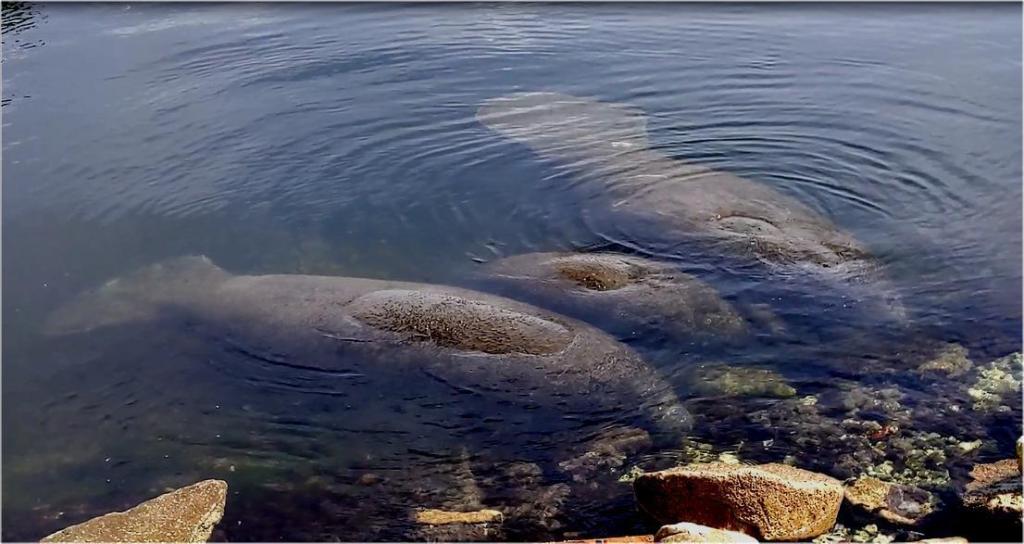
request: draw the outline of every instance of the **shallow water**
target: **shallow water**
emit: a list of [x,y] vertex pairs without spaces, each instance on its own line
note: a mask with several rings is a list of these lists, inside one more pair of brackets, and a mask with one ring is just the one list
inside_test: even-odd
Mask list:
[[[965,391],[977,374],[936,380],[913,370],[943,342],[959,342],[977,365],[1021,349],[1021,11],[1016,5],[845,6],[543,5],[361,6],[5,5],[3,44],[3,538],[26,540],[204,477],[225,478],[231,489],[226,517],[214,537],[234,540],[413,539],[407,513],[417,507],[533,506],[508,523],[506,538],[532,539],[649,531],[619,477],[635,465],[650,469],[693,458],[693,443],[661,445],[582,473],[560,466],[576,445],[629,421],[628,414],[593,414],[591,419],[497,403],[426,380],[318,374],[278,365],[195,333],[195,323],[135,323],[56,339],[39,333],[44,318],[79,292],[149,263],[201,253],[234,273],[328,274],[468,285],[481,262],[525,252],[600,248],[618,250],[582,215],[577,176],[481,126],[473,116],[482,101],[520,91],[554,91],[633,105],[646,112],[652,145],[665,155],[739,174],[793,196],[850,232],[883,259],[912,316],[905,329],[848,311],[826,291],[790,297],[765,278],[740,274],[713,254],[679,255],[679,266],[706,279],[730,300],[768,302],[790,331],[737,344],[631,336],[629,343],[670,379],[696,419],[690,439],[755,462],[784,460],[844,478],[923,446],[930,431],[956,442],[982,439],[981,449],[943,461],[956,485],[972,463],[1008,457],[1021,426],[1020,399],[1010,395],[1006,413],[975,412]],[[776,370],[798,391],[791,399],[711,396],[693,382],[698,364],[721,361]],[[859,459],[856,446],[835,439],[849,420],[899,423],[903,442],[880,446],[886,455]],[[507,476],[525,463],[541,467],[541,479]],[[358,480],[369,472],[385,479],[375,486]],[[813,410],[797,399],[816,396]]]

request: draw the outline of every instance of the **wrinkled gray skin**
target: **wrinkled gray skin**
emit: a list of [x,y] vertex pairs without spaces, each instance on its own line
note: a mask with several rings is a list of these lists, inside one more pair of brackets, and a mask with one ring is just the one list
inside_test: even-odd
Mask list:
[[523,254],[500,259],[484,266],[482,272],[485,279],[526,297],[537,304],[611,329],[618,334],[626,335],[650,328],[674,337],[689,338],[697,335],[734,336],[743,334],[747,329],[744,318],[710,286],[691,275],[683,273],[671,264],[642,257],[610,253],[586,253],[552,252]]
[[[53,314],[44,327],[48,334],[64,334],[167,315],[181,315],[193,320],[220,325],[230,335],[267,349],[325,343],[345,354],[347,369],[353,359],[361,362],[367,375],[384,366],[390,371],[423,371],[454,386],[505,399],[563,407],[568,410],[631,410],[641,405],[659,430],[680,434],[689,428],[690,417],[669,385],[633,351],[589,325],[516,301],[459,288],[414,283],[343,277],[296,275],[232,275],[204,257],[185,257],[149,266],[83,294]],[[330,370],[339,363],[335,357],[318,357],[300,364]]]
[[775,273],[820,280],[831,286],[849,290],[851,299],[871,298],[893,317],[902,319],[905,312],[896,294],[880,273],[879,264],[858,241],[800,202],[765,185],[719,171],[673,159],[649,147],[644,113],[634,107],[549,92],[526,92],[488,100],[477,110],[477,120],[498,134],[525,145],[544,158],[578,173],[574,189],[584,192],[584,215],[592,229],[610,240],[654,255],[671,255],[682,242],[697,241],[709,245],[718,253],[765,265]]

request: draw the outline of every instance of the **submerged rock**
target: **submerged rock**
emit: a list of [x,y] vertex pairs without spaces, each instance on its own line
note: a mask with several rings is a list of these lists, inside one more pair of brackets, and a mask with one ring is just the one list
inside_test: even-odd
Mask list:
[[689,522],[682,522],[674,524],[662,526],[656,533],[654,538],[655,542],[676,542],[680,543],[691,542],[722,543],[757,543],[756,539],[743,533],[713,528]]
[[912,486],[890,483],[871,477],[862,477],[846,487],[845,498],[850,504],[865,510],[887,521],[898,525],[913,526],[933,511],[934,498],[928,491]]
[[699,394],[713,396],[717,395],[784,398],[796,396],[796,390],[786,382],[782,376],[773,370],[747,367],[736,367],[723,364],[704,364],[697,367],[693,381],[694,388]]
[[972,406],[975,411],[984,412],[990,412],[994,411],[1005,412],[1010,411],[1010,407],[1005,405],[1008,396],[1020,397],[1021,389],[1022,357],[1020,353],[1015,353],[993,361],[986,365],[979,368],[974,383],[968,388],[967,393],[974,402]]
[[571,475],[574,481],[580,482],[588,480],[600,472],[609,472],[619,470],[624,464],[627,458],[651,447],[652,443],[650,434],[641,429],[629,427],[611,429],[602,433],[583,447],[584,452],[580,455],[559,463],[559,468]]
[[950,377],[954,377],[962,375],[969,371],[975,364],[969,359],[967,350],[963,346],[954,343],[950,343],[943,347],[935,357],[920,365],[918,369],[923,372],[940,373]]
[[692,275],[681,272],[672,264],[647,258],[611,253],[556,253],[517,254],[491,263],[484,268],[486,278],[551,309],[585,320],[598,321],[619,333],[630,334],[641,328],[651,328],[678,337],[706,334],[730,336],[745,332],[746,323],[733,307],[721,297],[714,288]]
[[146,501],[126,511],[107,514],[67,528],[43,538],[41,542],[207,542],[214,527],[222,519],[228,485],[222,480],[205,480]]
[[416,533],[417,537],[436,542],[478,542],[495,540],[501,534],[502,512],[486,509],[470,512],[460,512],[430,509],[416,512],[414,520],[422,526]]
[[434,509],[428,509],[417,512],[415,518],[418,523],[430,525],[467,524],[492,523],[500,523],[502,519],[502,515],[500,511],[486,509],[470,512],[456,512]]
[[634,481],[635,495],[641,508],[661,523],[691,522],[723,529],[740,531],[763,540],[802,540],[822,534],[829,530],[835,523],[843,496],[842,483],[830,477],[780,464],[749,466],[720,463],[710,463],[676,468],[642,475]]

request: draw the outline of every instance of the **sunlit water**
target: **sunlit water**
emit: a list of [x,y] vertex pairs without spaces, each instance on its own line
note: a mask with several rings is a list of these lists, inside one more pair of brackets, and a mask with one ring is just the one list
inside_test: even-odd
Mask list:
[[[634,105],[646,112],[653,146],[670,156],[730,171],[792,195],[854,234],[882,258],[911,311],[911,326],[898,332],[818,308],[815,294],[795,301],[763,295],[796,334],[783,341],[760,337],[742,345],[629,338],[629,342],[670,379],[695,416],[691,439],[756,463],[785,460],[843,478],[859,474],[835,426],[844,419],[898,421],[909,441],[929,431],[961,441],[983,440],[981,449],[945,462],[956,486],[972,463],[1008,457],[1021,425],[1019,398],[996,415],[973,412],[966,390],[973,376],[928,380],[913,370],[941,342],[960,342],[978,365],[1021,349],[1021,23],[1019,6],[554,6],[532,5],[389,6],[109,5],[4,6],[3,61],[3,538],[27,540],[202,478],[226,478],[231,490],[218,540],[371,540],[416,538],[408,513],[417,508],[503,507],[510,519],[504,538],[533,539],[649,532],[620,476],[634,465],[656,469],[693,456],[677,439],[583,474],[559,463],[578,455],[572,447],[628,420],[602,414],[591,421],[489,401],[430,380],[324,376],[272,363],[196,334],[192,323],[130,324],[62,338],[41,335],[42,320],[75,294],[143,265],[182,255],[203,254],[234,273],[328,274],[468,285],[480,262],[530,251],[616,249],[581,216],[573,175],[479,125],[473,115],[482,101],[518,91],[555,91]],[[694,365],[714,361],[776,369],[798,392],[794,399],[708,397],[692,385]],[[679,265],[709,279],[729,298],[770,291],[715,264],[715,255],[689,255]],[[898,409],[856,400],[861,387],[869,398],[900,398]],[[800,420],[800,398],[817,397],[814,420]],[[524,463],[540,466],[540,479],[507,474]]]

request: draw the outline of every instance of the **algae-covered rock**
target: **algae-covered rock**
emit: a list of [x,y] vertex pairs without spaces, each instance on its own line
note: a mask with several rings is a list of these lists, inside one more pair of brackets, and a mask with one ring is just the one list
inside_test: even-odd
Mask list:
[[67,528],[43,538],[41,542],[204,542],[208,540],[214,527],[222,519],[228,485],[222,480],[205,480],[146,501],[126,511],[107,514]]
[[696,542],[715,543],[754,543],[758,541],[750,536],[740,532],[718,529],[688,522],[682,522],[663,526],[655,533],[654,542],[677,543]]
[[784,378],[776,372],[768,369],[730,366],[725,364],[712,363],[700,365],[695,371],[694,388],[697,393],[704,395],[714,396],[718,395],[783,398],[795,397],[796,390],[786,382]]
[[642,475],[633,482],[638,505],[660,523],[671,524],[685,521],[744,533],[765,540],[802,540],[822,534],[834,525],[843,496],[842,483],[830,477],[780,464],[753,465],[734,465],[722,463],[710,463],[676,468]]
[[1019,398],[1021,390],[1022,357],[1020,353],[1014,353],[991,362],[979,368],[973,384],[968,388],[967,393],[973,401],[973,409],[980,412],[990,412],[994,411],[1007,412],[1011,409],[1004,404],[1008,396],[1015,396]]
[[649,433],[641,429],[630,427],[609,429],[584,445],[582,454],[559,463],[559,468],[571,475],[574,481],[581,482],[589,479],[601,472],[610,472],[620,469],[628,457],[651,447],[652,443]]
[[933,511],[934,498],[931,493],[913,486],[890,483],[871,477],[861,477],[846,487],[845,498],[850,504],[876,515],[884,520],[898,525],[913,526]]
[[836,524],[831,531],[818,537],[812,541],[816,544],[827,544],[853,542],[858,543],[881,544],[888,544],[894,541],[895,537],[880,530],[878,526],[873,524],[866,525],[860,528],[853,528],[847,527],[841,524]]
[[963,375],[973,367],[973,363],[969,357],[967,351],[962,345],[951,343],[944,346],[936,356],[922,364],[918,367],[920,371],[930,373],[937,373],[952,377]]

